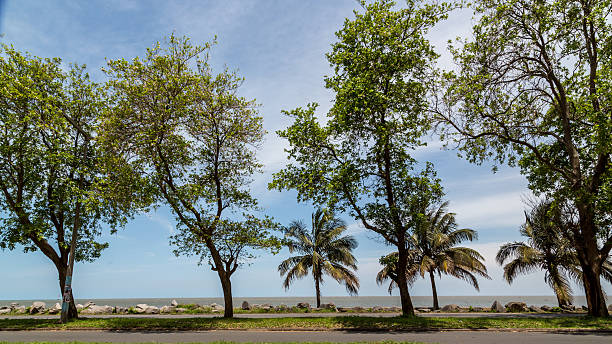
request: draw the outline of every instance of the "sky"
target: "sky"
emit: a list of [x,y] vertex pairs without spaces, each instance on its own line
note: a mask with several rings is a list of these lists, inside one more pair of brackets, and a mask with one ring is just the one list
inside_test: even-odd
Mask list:
[[[40,57],[61,57],[65,63],[85,64],[94,81],[102,82],[106,80],[100,69],[110,59],[144,56],[146,49],[173,33],[190,37],[194,43],[209,42],[216,36],[218,43],[212,50],[210,62],[217,72],[225,66],[246,78],[239,94],[249,99],[256,99],[268,133],[258,157],[264,165],[264,173],[255,177],[251,190],[267,213],[284,225],[297,218],[308,222],[314,209],[310,204],[297,203],[295,191],[278,192],[266,189],[273,173],[279,171],[287,162],[284,150],[288,144],[274,133],[291,123],[280,112],[315,102],[320,104],[319,113],[324,114],[330,107],[335,95],[324,87],[323,77],[333,73],[325,57],[345,19],[354,17],[353,11],[361,8],[355,0],[278,0],[134,1],[130,0],[82,1],[64,1],[0,0],[0,41]],[[491,280],[480,279],[480,293],[461,280],[444,277],[437,283],[439,295],[552,295],[552,291],[544,282],[543,273],[535,273],[518,278],[511,286],[504,281],[502,268],[495,263],[494,257],[501,244],[521,239],[518,230],[523,221],[524,200],[530,196],[525,178],[515,169],[503,166],[494,174],[490,165],[473,165],[458,157],[455,150],[445,149],[435,137],[430,137],[428,146],[414,152],[415,159],[434,163],[460,227],[478,230],[479,240],[465,245],[477,249],[485,257]],[[102,238],[111,245],[95,263],[76,263],[73,290],[77,298],[203,297],[223,296],[217,275],[207,265],[197,266],[197,257],[175,257],[167,239],[175,230],[175,220],[168,207],[160,207],[157,211],[140,215],[115,235],[106,232]],[[56,272],[51,262],[40,252],[26,254],[17,249],[13,251],[0,251],[0,271],[4,283],[0,283],[0,299],[9,300],[44,298],[54,299],[60,296]],[[290,256],[286,249],[275,255],[259,252],[258,257],[233,275],[233,296],[309,296],[314,293],[313,278],[304,278],[285,290],[277,270],[278,263]],[[394,251],[377,236],[363,228],[346,214],[340,214],[359,243],[355,253],[361,285],[359,294],[364,296],[387,295],[387,286],[378,286],[375,281],[379,257]],[[430,33],[429,38],[440,55],[439,63],[442,68],[453,68],[452,60],[446,49],[446,42],[459,36],[469,37],[472,21],[470,12],[462,11],[454,14]],[[345,288],[328,279],[321,289],[324,296],[346,296]],[[431,295],[429,280],[420,280],[411,287],[411,295]],[[604,290],[610,295],[612,286],[604,282]],[[574,286],[576,296],[585,293]]]

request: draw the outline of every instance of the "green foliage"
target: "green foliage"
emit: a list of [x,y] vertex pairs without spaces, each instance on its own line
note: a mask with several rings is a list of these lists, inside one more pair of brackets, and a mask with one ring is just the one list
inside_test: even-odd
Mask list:
[[253,174],[260,171],[261,166],[256,159],[256,149],[262,141],[264,132],[255,101],[247,100],[237,95],[242,79],[227,69],[218,74],[213,73],[207,61],[211,43],[194,47],[186,37],[178,38],[172,35],[163,47],[160,43],[147,50],[146,57],[130,60],[110,60],[105,71],[110,79],[108,85],[113,93],[113,109],[104,120],[103,142],[107,151],[124,159],[119,174],[125,174],[143,184],[143,195],[161,204],[168,204],[176,216],[179,233],[171,237],[171,243],[176,246],[175,254],[199,255],[201,259],[207,259],[214,270],[230,275],[247,259],[253,257],[250,249],[265,248],[275,252],[280,248],[280,242],[269,232],[277,227],[269,217],[257,217],[252,213],[258,210],[257,201],[250,195],[249,186]]
[[109,244],[96,241],[103,224],[109,224],[112,232],[123,224],[131,214],[132,209],[129,205],[104,197],[107,181],[102,164],[102,154],[91,138],[97,130],[97,118],[104,109],[105,92],[96,84],[90,81],[84,66],[70,65],[67,70],[63,70],[60,58],[44,59],[20,52],[11,46],[2,45],[0,59],[0,128],[0,160],[0,205],[3,215],[0,221],[0,247],[14,249],[18,244],[23,246],[25,252],[40,250],[61,270],[65,270],[66,266],[77,204],[82,204],[75,261],[94,261]]
[[288,247],[290,253],[298,253],[302,255],[287,258],[277,267],[281,275],[286,275],[283,285],[287,290],[293,280],[304,277],[311,271],[316,283],[317,308],[320,306],[320,297],[319,284],[323,282],[323,274],[329,275],[338,282],[344,284],[349,294],[357,294],[359,286],[359,280],[352,270],[357,270],[356,259],[351,252],[357,247],[357,242],[353,236],[341,236],[347,230],[344,221],[335,217],[333,212],[319,209],[312,215],[312,227],[309,232],[301,221],[293,221],[286,231],[286,237],[283,244]]

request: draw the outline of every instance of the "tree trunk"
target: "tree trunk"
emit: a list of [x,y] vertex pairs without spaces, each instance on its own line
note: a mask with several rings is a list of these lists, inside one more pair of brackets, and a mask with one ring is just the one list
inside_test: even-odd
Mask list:
[[321,303],[320,300],[320,277],[316,276],[315,277],[315,281],[316,299],[316,307],[319,308],[320,308]]
[[415,315],[409,292],[407,280],[406,276],[407,264],[407,254],[406,250],[403,245],[399,245],[398,250],[398,261],[397,282],[400,293],[400,297],[402,309],[402,316],[411,317]]
[[588,315],[598,317],[606,317],[609,315],[600,281],[601,267],[601,259],[596,236],[596,228],[595,228],[593,212],[589,210],[589,205],[579,204],[578,207],[580,222],[580,232],[573,235],[576,242],[576,249],[582,270],[583,282],[588,308]]
[[[66,319],[69,320],[78,318],[78,313],[74,299],[73,294],[71,288],[69,295],[70,301]],[[56,267],[58,271],[59,279],[60,291],[60,295],[64,295],[65,282],[66,282],[67,267]]]
[[219,274],[222,286],[224,297],[224,318],[233,318],[233,305],[232,292],[230,276],[224,271],[219,271]]
[[438,300],[436,287],[435,282],[435,278],[434,273],[433,271],[429,271],[430,279],[432,288],[433,302],[433,308],[434,310],[438,310],[439,309],[439,305]]

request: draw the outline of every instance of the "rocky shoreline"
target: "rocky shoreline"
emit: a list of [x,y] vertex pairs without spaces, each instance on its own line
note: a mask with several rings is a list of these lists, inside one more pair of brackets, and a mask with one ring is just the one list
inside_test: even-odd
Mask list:
[[[224,307],[215,303],[208,305],[191,304],[181,305],[175,299],[168,305],[159,307],[141,303],[131,307],[116,307],[105,305],[97,305],[91,301],[84,304],[77,304],[77,310],[84,315],[121,314],[199,314],[220,313],[224,312]],[[383,307],[379,306],[371,307],[338,307],[333,303],[323,304],[318,308],[313,308],[309,303],[303,302],[298,303],[294,306],[281,305],[275,306],[268,304],[251,304],[247,301],[243,301],[240,308],[236,308],[237,313],[298,313],[321,312],[356,313],[379,313],[383,312],[394,313],[402,312],[400,307]],[[586,313],[586,307],[577,308],[572,306],[562,308],[547,306],[529,306],[523,302],[510,302],[504,305],[496,301],[489,307],[462,307],[455,304],[444,305],[440,310],[434,310],[430,307],[420,307],[414,309],[416,313],[464,313],[473,312],[488,313],[492,312],[501,313],[560,313]],[[56,303],[48,309],[45,302],[35,301],[29,306],[20,305],[16,303],[0,307],[0,315],[14,315],[59,314],[61,310],[61,305]],[[612,304],[608,307],[612,312]]]

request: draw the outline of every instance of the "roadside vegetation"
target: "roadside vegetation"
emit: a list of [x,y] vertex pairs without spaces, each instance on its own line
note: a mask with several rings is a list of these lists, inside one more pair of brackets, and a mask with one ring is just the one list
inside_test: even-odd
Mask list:
[[166,318],[127,318],[123,317],[103,318],[82,318],[66,324],[59,323],[54,319],[0,319],[0,328],[7,330],[25,330],[48,329],[60,330],[81,329],[128,330],[178,330],[267,329],[304,330],[411,330],[434,329],[505,329],[509,328],[558,329],[575,329],[612,330],[612,319],[608,318],[580,317],[526,318],[513,318],[509,317],[495,318],[486,317],[466,318],[442,317],[438,318],[416,317],[394,317],[390,318],[372,317],[338,316],[340,317],[296,317],[274,318]]

